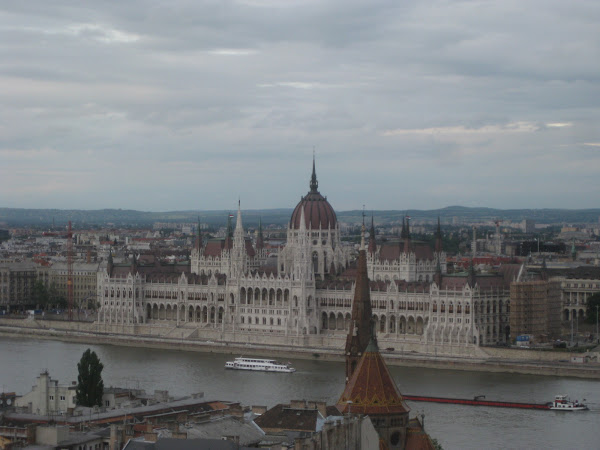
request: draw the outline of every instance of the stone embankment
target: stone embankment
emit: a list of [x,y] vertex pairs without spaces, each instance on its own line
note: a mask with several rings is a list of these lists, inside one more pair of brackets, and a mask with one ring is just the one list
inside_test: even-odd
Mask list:
[[[51,339],[92,344],[101,344],[232,354],[251,354],[271,357],[343,361],[344,337],[324,338],[316,342],[299,342],[295,337],[288,337],[288,343],[272,339],[247,339],[239,334],[236,342],[228,336],[225,340],[220,338],[225,336],[217,331],[171,326],[167,327],[145,326],[142,333],[138,332],[133,333],[129,329],[105,331],[95,323],[79,321],[38,320],[32,317],[20,319],[2,317],[0,321],[0,335],[11,336],[27,336],[42,339]],[[444,354],[428,354],[382,349],[382,353],[389,365],[397,365],[457,370],[518,373],[600,379],[599,349],[585,354],[483,347],[475,354],[461,356]],[[572,356],[587,355],[589,362],[578,364],[570,362]]]

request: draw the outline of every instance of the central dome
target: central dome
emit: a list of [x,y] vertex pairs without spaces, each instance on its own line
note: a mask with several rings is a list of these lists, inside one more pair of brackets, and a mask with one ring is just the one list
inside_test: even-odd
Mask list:
[[336,214],[326,198],[321,195],[318,190],[318,184],[315,169],[315,163],[313,159],[313,171],[310,184],[310,192],[304,197],[301,200],[295,208],[291,217],[290,226],[295,229],[299,229],[301,220],[302,210],[304,211],[305,226],[314,230],[323,229],[335,229],[337,222]]

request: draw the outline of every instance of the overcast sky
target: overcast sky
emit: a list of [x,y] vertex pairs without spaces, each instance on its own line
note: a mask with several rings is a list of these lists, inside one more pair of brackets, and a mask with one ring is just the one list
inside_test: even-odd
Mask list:
[[455,205],[507,208],[600,207],[600,1],[511,1],[338,1],[310,0],[120,1],[4,0],[0,4],[0,207],[80,209],[116,208],[146,210],[233,209],[241,196],[242,209],[293,207],[308,190],[314,146],[320,191],[336,209],[429,209]]

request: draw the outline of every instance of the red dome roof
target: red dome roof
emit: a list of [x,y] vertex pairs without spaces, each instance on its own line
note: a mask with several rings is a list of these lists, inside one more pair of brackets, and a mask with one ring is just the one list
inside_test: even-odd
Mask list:
[[309,192],[297,205],[291,217],[291,228],[300,229],[301,210],[304,209],[304,215],[306,228],[319,229],[335,229],[337,222],[336,214],[327,200],[318,192]]
[[301,211],[304,210],[305,223],[306,228],[319,229],[334,229],[337,224],[336,214],[326,198],[321,195],[318,190],[318,185],[315,168],[315,162],[313,158],[313,170],[310,185],[310,192],[304,197],[303,197],[294,210],[290,223],[292,228],[296,229],[300,229]]

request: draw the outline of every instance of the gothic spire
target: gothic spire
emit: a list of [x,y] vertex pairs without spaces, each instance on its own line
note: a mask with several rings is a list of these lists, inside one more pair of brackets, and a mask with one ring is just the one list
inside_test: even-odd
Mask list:
[[404,216],[402,219],[402,227],[400,235],[401,240],[406,238],[406,219]]
[[132,254],[131,271],[132,275],[134,275],[137,271],[137,259],[135,253]]
[[476,283],[476,274],[473,259],[471,259],[467,280],[468,283],[471,288],[474,288]]
[[195,246],[194,244],[195,249],[199,252],[201,251],[203,245],[202,240],[201,228],[200,223],[200,218],[198,218],[197,231],[197,236],[195,242]]
[[231,220],[233,216],[231,213],[228,216],[227,224],[226,237],[225,235],[224,249],[228,250],[232,248],[233,244],[232,239],[232,227]]
[[439,288],[441,288],[442,274],[442,272],[441,265],[439,257],[437,260],[436,269],[433,279]]
[[[356,280],[354,291],[354,297],[352,305],[351,325],[347,337],[345,349],[346,361],[346,380],[349,380],[368,344],[371,336],[371,328],[372,310],[370,298],[370,285],[367,270],[366,252],[363,238],[360,251],[359,250]],[[364,238],[364,227],[363,229],[363,236]]]
[[112,248],[109,248],[109,253],[107,265],[107,271],[110,277],[112,274],[112,273],[114,265],[112,253]]
[[258,234],[256,242],[256,246],[259,250],[264,248],[264,241],[262,225],[262,220],[263,219],[259,218],[259,223]]
[[318,191],[318,183],[316,175],[315,164],[315,160],[314,151],[313,154],[313,163],[312,174],[310,184],[310,192],[313,193],[317,193]]
[[437,229],[435,235],[435,252],[440,254],[443,250],[442,239],[442,235],[440,222],[440,218],[438,215]]
[[238,200],[238,208],[237,215],[236,226],[235,231],[239,233],[240,231],[243,233],[242,217],[241,212],[241,202],[242,201]]
[[409,216],[406,216],[404,220],[405,220],[405,227],[403,227],[404,231],[404,253],[410,253],[410,228],[409,224],[410,218]]
[[374,219],[372,214],[371,228],[370,229],[369,243],[368,250],[370,254],[374,254],[376,253],[377,247],[375,236]]

